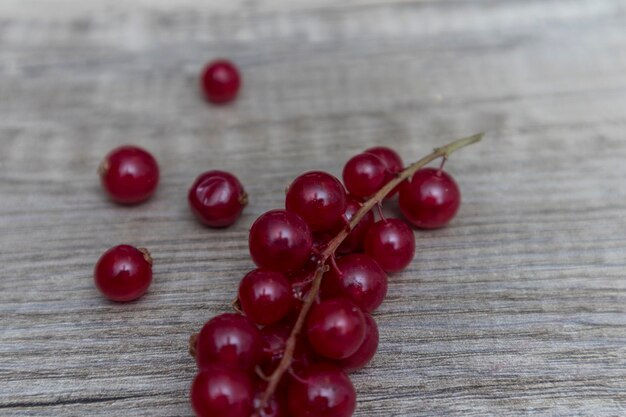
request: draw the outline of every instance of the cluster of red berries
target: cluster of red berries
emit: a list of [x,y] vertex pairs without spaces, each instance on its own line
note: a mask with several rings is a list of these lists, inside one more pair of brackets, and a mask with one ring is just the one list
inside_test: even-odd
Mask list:
[[[389,273],[401,271],[409,265],[415,253],[415,239],[412,229],[402,220],[381,218],[376,222],[373,211],[366,212],[352,228],[350,222],[366,200],[374,195],[404,168],[399,155],[389,148],[379,147],[370,149],[350,159],[343,169],[343,183],[328,173],[315,171],[302,174],[291,183],[286,192],[285,209],[272,210],[261,215],[252,225],[249,236],[249,251],[257,268],[246,274],[240,282],[237,302],[241,314],[222,314],[208,321],[192,341],[199,372],[191,387],[191,404],[199,417],[248,417],[254,413],[259,417],[350,417],[355,410],[356,392],[346,373],[362,368],[373,358],[378,346],[378,327],[371,315],[381,304],[386,296]],[[454,180],[441,169],[421,169],[385,197],[390,198],[399,191],[399,206],[410,222],[420,228],[442,227],[455,215],[460,203],[460,193]],[[328,268],[313,303],[304,320],[293,350],[287,354],[287,344],[313,285],[315,273]],[[267,386],[285,355],[289,355],[289,368],[268,397]],[[335,253],[325,256],[331,242],[342,230],[348,232]]]
[[[460,192],[453,178],[441,169],[422,168],[383,196],[379,191],[403,170],[403,163],[397,152],[385,147],[375,147],[355,156],[344,165],[342,182],[330,174],[319,171],[308,172],[297,177],[286,190],[285,209],[272,210],[261,215],[250,228],[249,252],[257,267],[244,276],[239,285],[236,314],[223,314],[208,321],[194,338],[191,347],[200,370],[191,387],[191,402],[197,417],[350,417],[356,407],[356,393],[346,373],[360,369],[372,359],[378,347],[378,328],[371,314],[382,304],[387,292],[388,274],[406,269],[415,255],[415,237],[410,227],[402,220],[385,218],[380,209],[378,222],[369,203],[373,201],[380,207],[381,200],[399,194],[398,204],[405,218],[417,228],[438,228],[450,221],[460,206]],[[157,161],[145,150],[130,145],[114,149],[100,166],[101,183],[110,198],[121,204],[135,204],[145,201],[155,192],[160,177]],[[97,287],[107,297],[116,301],[129,301],[144,295],[152,279],[152,259],[147,250],[121,244],[105,252],[96,265],[94,274]],[[237,221],[249,198],[238,179],[230,173],[213,170],[199,175],[188,192],[188,202],[192,212],[202,223],[211,227],[226,227]],[[204,93],[211,102],[222,103],[232,100],[241,86],[237,70],[229,62],[219,61],[206,68],[201,79]],[[289,372],[278,371],[285,363]]]

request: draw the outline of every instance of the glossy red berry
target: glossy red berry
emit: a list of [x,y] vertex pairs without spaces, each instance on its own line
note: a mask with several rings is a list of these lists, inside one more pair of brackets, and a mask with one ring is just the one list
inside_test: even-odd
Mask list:
[[316,352],[325,357],[332,359],[343,359],[353,354],[359,348],[365,337],[366,326],[363,312],[350,300],[343,298],[336,298],[324,301],[312,307],[309,313],[306,324],[306,334],[311,345]]
[[424,168],[416,172],[409,181],[405,181],[400,189],[399,206],[404,216],[416,227],[426,229],[434,229],[446,225],[457,213],[461,200],[461,194],[458,186],[452,176],[442,170],[431,168]]
[[312,235],[308,226],[301,217],[294,213],[284,210],[272,210],[261,215],[254,223],[251,228],[249,238],[249,248],[252,259],[259,267],[281,272],[291,272],[300,269],[309,259],[312,247]]
[[363,254],[353,254],[342,257],[336,261],[338,271],[331,268],[322,281],[322,294],[324,298],[330,298],[343,297],[347,298],[353,302],[365,312],[371,312],[378,308],[384,299],[387,292],[387,275],[379,265],[370,256]]
[[298,375],[297,379],[290,385],[288,393],[288,409],[291,417],[351,417],[356,407],[356,394],[350,379],[340,370],[334,366],[327,364],[316,364],[303,369]]
[[114,301],[124,302],[133,300],[142,296],[147,290],[152,280],[152,259],[146,249],[138,249],[129,245],[120,245],[109,249],[103,254],[95,265],[94,276],[96,286],[101,293],[106,297]]
[[217,60],[207,64],[202,73],[201,80],[201,84],[202,90],[207,100],[217,104],[227,103],[235,99],[240,89],[241,83],[241,78],[238,69],[232,62],[225,60]]
[[145,201],[153,195],[159,182],[159,168],[157,162],[151,154],[141,148],[133,146],[122,146],[111,151],[100,164],[99,171],[102,186],[110,198],[114,201],[121,204],[136,204]]
[[256,269],[248,273],[242,280],[239,287],[238,296],[242,309],[249,318],[256,323],[262,325],[266,325],[278,322],[284,318],[290,310],[293,298],[291,286],[287,279],[283,274],[278,272],[260,269]]
[[231,314],[227,313],[215,317],[207,322],[201,330],[198,336],[196,348],[196,357],[198,365],[201,369],[216,365],[233,367],[248,370],[257,365],[261,357],[262,342],[260,332],[252,321],[246,317],[238,314]]
[[365,313],[366,327],[366,336],[364,341],[355,353],[344,359],[333,362],[345,372],[352,372],[362,368],[368,364],[374,356],[378,348],[379,336],[378,328],[376,322],[370,314]]
[[[396,174],[404,169],[403,162],[400,156],[393,150],[387,147],[381,147],[374,147],[366,150],[365,153],[373,154],[380,158],[384,162],[387,169],[387,182],[395,177]],[[387,199],[395,195],[399,191],[399,186],[393,189],[387,196]]]
[[253,403],[254,389],[250,377],[240,370],[236,369],[214,366],[199,372],[192,384],[191,391],[191,401],[193,409],[197,417],[249,417],[253,410]]
[[343,181],[349,193],[357,198],[364,199],[370,196],[379,190],[387,182],[387,168],[384,162],[376,156],[370,153],[362,153],[351,158],[344,167],[343,172]]
[[399,219],[387,219],[378,221],[369,229],[365,239],[365,252],[381,266],[383,270],[389,273],[401,271],[409,265],[413,258],[415,253],[415,237],[412,230],[406,223]]
[[188,200],[190,208],[196,217],[203,223],[211,227],[225,227],[234,223],[240,216],[243,209],[249,200],[243,187],[237,178],[228,172],[213,170],[201,174],[194,182],[188,192]]
[[331,228],[340,221],[342,215],[346,208],[346,193],[344,187],[338,179],[327,173],[319,171],[312,171],[299,176],[292,182],[287,191],[286,198],[286,209],[299,215],[308,224],[312,231],[323,231]]
[[[369,228],[374,222],[374,214],[370,209],[343,241],[337,250],[337,254],[348,254],[362,251],[365,236]],[[352,196],[348,196],[346,208],[344,215],[348,223],[361,207],[361,203]],[[344,227],[344,225],[340,225],[340,227]],[[340,230],[336,230],[337,233]]]

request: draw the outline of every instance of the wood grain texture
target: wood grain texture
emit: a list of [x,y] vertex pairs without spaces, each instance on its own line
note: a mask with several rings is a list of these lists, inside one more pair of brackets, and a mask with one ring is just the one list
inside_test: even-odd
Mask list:
[[[0,416],[192,416],[186,394],[195,369],[186,349],[187,337],[213,315],[227,310],[241,276],[252,267],[247,251],[247,231],[256,215],[283,204],[283,191],[289,180],[306,169],[323,169],[339,174],[346,158],[373,144],[389,144],[413,161],[448,140],[486,130],[484,143],[457,153],[447,165],[460,184],[465,202],[449,228],[417,233],[418,254],[408,271],[392,276],[388,298],[376,315],[381,331],[380,351],[371,366],[353,376],[359,398],[357,416],[625,416],[626,408],[626,5],[622,0],[332,1],[184,1],[177,5],[163,1],[94,2],[3,0],[0,6]],[[162,165],[162,183],[154,199],[135,208],[114,206],[102,196],[95,171],[101,157],[114,146],[131,142],[152,150]],[[106,248],[124,242],[150,248],[155,260],[155,281],[146,297],[123,306],[103,301],[92,285],[92,266]],[[234,171],[248,190],[252,201],[235,227],[211,231],[196,224],[186,206],[186,190],[198,173],[210,167]],[[201,64],[217,55],[233,58],[244,71],[245,90],[233,106],[217,108],[202,103],[195,84]]]

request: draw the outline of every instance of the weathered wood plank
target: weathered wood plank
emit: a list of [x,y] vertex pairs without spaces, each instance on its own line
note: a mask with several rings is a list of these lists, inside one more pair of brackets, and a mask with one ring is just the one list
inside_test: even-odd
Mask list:
[[[119,2],[49,2],[6,0],[0,6],[0,416],[143,416],[191,416],[186,393],[195,368],[186,351],[187,336],[213,315],[226,310],[241,276],[251,267],[246,245],[247,229],[259,212],[282,205],[282,193],[289,180],[305,169],[325,169],[338,174],[347,157],[373,144],[388,143],[410,160],[451,139],[481,130],[489,133],[484,143],[454,156],[447,166],[462,186],[464,205],[450,228],[416,233],[419,251],[410,269],[392,278],[388,298],[376,316],[381,330],[381,347],[373,365],[353,376],[359,395],[358,416],[484,416],[557,415],[620,416],[626,414],[626,115],[626,7],[622,1],[448,1],[242,2]],[[94,168],[108,149],[128,141],[150,148],[162,164],[163,180],[156,198],[136,208],[115,207],[101,196]],[[155,258],[155,282],[146,298],[119,306],[102,300],[91,284],[91,267],[104,249],[122,242],[149,247]],[[218,231],[203,229],[190,217],[185,200],[186,188],[200,171],[210,168],[229,169],[242,178],[252,202],[234,228]],[[206,107],[195,90],[199,66],[214,56],[230,56],[243,68],[246,86],[240,101],[226,108]]]

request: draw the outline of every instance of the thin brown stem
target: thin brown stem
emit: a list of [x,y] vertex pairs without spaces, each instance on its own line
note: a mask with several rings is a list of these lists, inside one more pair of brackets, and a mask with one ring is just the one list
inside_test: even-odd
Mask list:
[[343,276],[342,275],[341,271],[338,266],[336,262],[335,256],[330,256],[329,259],[330,267],[335,274],[339,277]]
[[198,333],[194,333],[190,336],[189,340],[188,345],[190,355],[195,358],[196,357],[197,347],[197,340],[199,335]]
[[380,220],[381,220],[386,223],[387,221],[386,217],[383,212],[382,202],[378,202],[376,205],[377,210],[379,215]]
[[447,162],[447,156],[443,156],[441,160],[441,161],[440,165],[438,169],[438,173],[440,174],[444,167],[446,162]]
[[306,296],[300,312],[287,341],[283,356],[278,366],[268,378],[268,384],[258,407],[253,415],[258,417],[259,412],[268,402],[275,391],[282,377],[290,368],[298,337],[304,325],[307,315],[318,295],[323,275],[328,269],[325,262],[333,256],[336,250],[351,231],[368,212],[383,200],[385,196],[403,181],[412,176],[416,171],[437,158],[446,158],[455,151],[481,140],[484,134],[482,133],[452,142],[440,148],[435,149],[432,153],[407,167],[385,185],[378,192],[365,202],[350,220],[349,227],[341,230],[326,246],[320,257],[320,266],[316,271],[309,291]]

